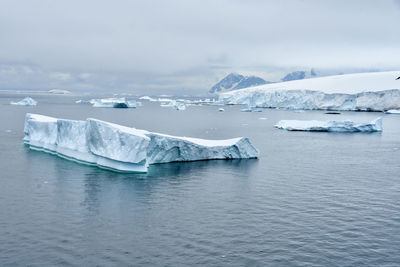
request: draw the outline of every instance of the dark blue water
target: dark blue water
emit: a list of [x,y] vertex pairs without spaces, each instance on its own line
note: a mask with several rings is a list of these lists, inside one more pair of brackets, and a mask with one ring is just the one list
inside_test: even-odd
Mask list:
[[[19,100],[21,96],[1,95],[0,103],[0,266],[52,266],[56,265],[77,266],[188,266],[192,265],[211,266],[400,266],[400,116],[371,113],[346,112],[340,115],[327,115],[319,111],[300,113],[278,110],[265,110],[260,113],[243,113],[238,106],[225,106],[226,112],[219,112],[216,106],[189,107],[185,112],[159,107],[157,103],[144,102],[144,106],[137,109],[103,109],[74,103],[78,98],[62,96],[34,96],[39,102],[38,107],[20,107],[8,105],[9,100]],[[30,112],[71,119],[84,119],[92,117],[139,128],[176,135],[215,139],[247,136],[260,151],[259,160],[208,161],[154,165],[148,174],[120,174],[77,164],[48,154],[28,150],[22,143],[25,112]],[[360,121],[372,120],[378,116],[383,116],[384,132],[374,134],[348,134],[288,132],[272,128],[279,119],[352,119]]]

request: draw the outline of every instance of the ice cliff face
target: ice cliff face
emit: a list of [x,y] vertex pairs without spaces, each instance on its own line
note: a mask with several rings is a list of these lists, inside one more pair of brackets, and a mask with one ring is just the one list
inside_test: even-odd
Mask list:
[[264,80],[264,79],[254,76],[244,76],[239,74],[233,73],[231,73],[216,84],[211,88],[209,92],[212,93],[227,91],[245,88],[249,87],[254,86],[270,83],[270,82]]
[[122,126],[94,119],[88,119],[84,121],[59,119],[35,114],[26,114],[24,130],[25,134],[24,143],[33,149],[52,153],[64,158],[99,167],[113,170],[131,172],[147,172],[149,164],[165,163],[169,162],[219,159],[257,158],[258,152],[247,138],[238,138],[226,140],[210,140],[164,135]]
[[307,131],[330,132],[382,132],[382,118],[378,118],[368,123],[357,123],[349,120],[343,121],[319,121],[313,120],[309,121],[295,120],[282,120],[278,122],[275,126],[276,128],[283,129],[290,131]]
[[399,72],[383,72],[381,73],[373,73],[353,74],[318,78],[287,82],[266,85],[223,93],[219,97],[220,102],[226,104],[245,104],[251,107],[279,108],[294,109],[302,109],[311,110],[315,109],[324,110],[349,110],[372,111],[384,111],[390,109],[400,109],[400,83],[393,78]]

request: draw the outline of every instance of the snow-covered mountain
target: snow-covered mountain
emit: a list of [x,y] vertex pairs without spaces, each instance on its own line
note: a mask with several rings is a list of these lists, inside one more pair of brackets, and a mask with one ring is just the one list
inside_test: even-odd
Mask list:
[[284,82],[286,81],[299,80],[301,80],[302,79],[316,77],[317,75],[313,68],[310,72],[304,71],[298,71],[292,72],[288,74],[284,77],[280,80]]
[[269,84],[222,93],[219,97],[219,101],[226,104],[246,104],[251,107],[287,108],[290,109],[311,109],[334,110],[352,110],[375,111],[384,111],[390,109],[400,109],[400,80],[395,79],[400,76],[400,71],[391,71],[389,72],[379,72],[350,74],[330,76],[276,83]]
[[228,75],[212,87],[209,92],[212,93],[221,92],[239,89],[245,88],[253,86],[261,85],[271,83],[259,77],[253,76],[244,76],[240,74],[235,73],[231,73]]

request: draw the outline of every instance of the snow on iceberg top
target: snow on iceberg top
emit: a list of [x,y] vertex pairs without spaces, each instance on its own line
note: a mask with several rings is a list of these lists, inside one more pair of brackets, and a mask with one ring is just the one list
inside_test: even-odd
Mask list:
[[390,110],[388,110],[384,113],[389,114],[400,114],[400,110],[392,109]]
[[324,93],[340,93],[353,94],[363,92],[371,92],[395,89],[400,89],[400,80],[395,79],[400,76],[400,71],[390,71],[388,72],[382,72],[360,73],[339,75],[306,79],[300,80],[296,80],[284,82],[268,84],[254,87],[241,89],[222,93],[222,95],[229,95],[245,91],[249,92],[266,91],[270,92],[273,91],[300,90],[320,91]]
[[106,124],[121,131],[122,132],[135,135],[142,137],[146,139],[150,139],[145,135],[148,134],[148,131],[144,130],[137,129],[129,127],[116,124],[100,120],[92,118],[89,118],[86,120],[90,121],[99,122],[103,124]]
[[350,120],[340,121],[331,121],[333,120],[323,121],[311,120],[307,121],[303,120],[282,120],[278,122],[275,126],[277,128],[286,130],[291,131],[307,131],[330,132],[378,132],[382,131],[382,120],[380,117],[368,123],[360,123],[354,122]]
[[26,115],[26,119],[28,119],[43,122],[57,122],[57,119],[53,117],[37,114],[27,113]]

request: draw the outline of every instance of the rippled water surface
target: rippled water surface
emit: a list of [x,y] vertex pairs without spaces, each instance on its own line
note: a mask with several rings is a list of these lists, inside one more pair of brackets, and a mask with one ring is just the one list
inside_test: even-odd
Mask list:
[[[339,115],[328,115],[318,111],[300,113],[278,110],[264,110],[260,113],[243,113],[238,106],[225,106],[225,112],[219,112],[216,106],[190,106],[185,112],[159,107],[157,103],[144,102],[144,106],[134,109],[107,109],[75,104],[78,98],[62,96],[35,96],[39,103],[37,107],[21,107],[8,105],[9,100],[19,100],[21,96],[1,95],[0,103],[0,266],[52,266],[56,265],[87,266],[189,266],[194,264],[204,266],[400,266],[400,116],[371,113],[346,112]],[[120,174],[78,164],[44,153],[27,150],[22,141],[25,112],[30,112],[71,119],[84,119],[92,117],[125,125],[169,134],[214,139],[247,136],[260,151],[260,158],[256,160],[208,161],[154,165],[147,174]],[[279,119],[351,119],[368,122],[378,116],[383,116],[384,131],[380,134],[348,134],[289,132],[272,128]]]

